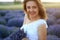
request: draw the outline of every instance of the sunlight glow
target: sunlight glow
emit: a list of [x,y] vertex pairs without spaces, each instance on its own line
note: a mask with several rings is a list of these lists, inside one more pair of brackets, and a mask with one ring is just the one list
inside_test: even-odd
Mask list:
[[60,2],[60,0],[40,0],[43,2]]
[[0,0],[0,2],[13,2],[15,0]]

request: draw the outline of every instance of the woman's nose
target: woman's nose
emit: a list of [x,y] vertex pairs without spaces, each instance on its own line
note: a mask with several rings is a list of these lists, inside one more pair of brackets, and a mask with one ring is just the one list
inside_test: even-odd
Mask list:
[[33,8],[30,8],[30,11],[33,11]]

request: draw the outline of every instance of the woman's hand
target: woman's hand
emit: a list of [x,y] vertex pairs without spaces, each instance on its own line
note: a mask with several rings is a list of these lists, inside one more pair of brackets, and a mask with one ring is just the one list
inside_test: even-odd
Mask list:
[[24,19],[24,23],[22,24],[26,24],[30,23],[30,21],[27,15],[28,14],[25,14]]
[[23,38],[22,40],[27,40],[27,38]]

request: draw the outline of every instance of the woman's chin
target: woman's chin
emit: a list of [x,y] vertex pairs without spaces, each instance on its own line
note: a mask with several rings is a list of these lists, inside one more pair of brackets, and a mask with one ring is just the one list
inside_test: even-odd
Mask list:
[[34,15],[29,16],[32,18],[33,18],[37,17]]

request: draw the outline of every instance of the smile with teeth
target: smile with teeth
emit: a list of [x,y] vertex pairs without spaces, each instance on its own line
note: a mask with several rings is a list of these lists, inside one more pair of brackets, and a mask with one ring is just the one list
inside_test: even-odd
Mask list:
[[30,12],[31,15],[34,15],[36,13],[34,12]]

